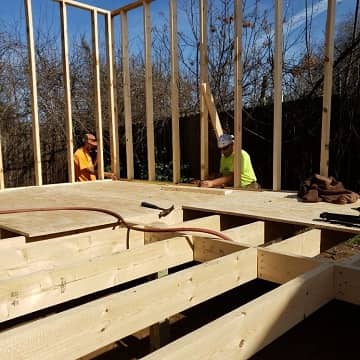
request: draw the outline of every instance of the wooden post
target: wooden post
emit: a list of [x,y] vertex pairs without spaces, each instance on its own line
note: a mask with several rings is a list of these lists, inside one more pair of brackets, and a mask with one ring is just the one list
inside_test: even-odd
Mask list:
[[4,177],[3,161],[2,152],[2,143],[1,132],[1,128],[0,130],[0,190],[4,189],[5,188]]
[[68,43],[67,20],[67,14],[66,3],[62,2],[59,2],[60,9],[61,27],[62,54],[63,70],[64,94],[64,103],[65,107],[64,111],[65,117],[65,123],[67,143],[68,176],[69,182],[75,182],[74,162],[74,158],[73,154],[74,150],[73,144],[72,121],[72,108],[71,101],[70,78],[70,71],[68,57]]
[[152,72],[151,49],[151,27],[150,4],[148,1],[144,1],[143,8],[144,6],[144,27],[145,49],[145,93],[146,115],[147,136],[148,170],[148,180],[153,181],[155,180],[155,160],[154,137],[153,110],[153,91],[152,87],[153,85]]
[[32,130],[34,158],[35,182],[36,185],[42,185],[42,171],[41,160],[40,137],[38,110],[37,81],[36,72],[35,49],[34,45],[33,26],[32,11],[31,0],[24,0],[25,4],[27,27],[28,52],[30,73],[30,91],[31,95],[32,115]]
[[333,70],[334,35],[335,12],[336,8],[336,0],[328,0],[327,17],[326,25],[325,44],[324,82],[323,95],[322,123],[321,140],[320,163],[320,174],[324,176],[328,176],[329,158],[330,129],[331,111],[332,80]]
[[[149,333],[150,341],[150,351],[152,352],[169,343],[170,341],[170,325],[169,318],[166,318],[161,321],[157,323],[150,326],[150,335]],[[155,274],[155,279],[159,279],[169,275],[168,270],[169,269],[165,269]],[[169,0],[172,1],[174,0]]]
[[108,89],[109,123],[110,146],[111,160],[111,168],[112,172],[116,174],[119,179],[120,177],[120,165],[119,150],[118,127],[118,121],[115,110],[115,101],[114,72],[113,40],[112,24],[111,15],[109,12],[105,16],[106,45],[107,57],[108,85]]
[[239,188],[241,184],[241,161],[242,139],[242,70],[242,25],[243,21],[242,16],[242,0],[235,0],[234,4],[235,8],[234,10],[235,16],[235,34],[234,47],[235,75],[234,114],[234,148],[235,152],[234,161],[234,188]]
[[180,143],[179,120],[179,92],[178,85],[179,81],[178,66],[178,52],[177,29],[177,4],[176,0],[170,0],[169,5],[170,6],[169,13],[171,29],[171,97],[172,119],[172,141],[173,163],[173,183],[179,183],[181,174],[180,167]]
[[123,79],[124,108],[125,122],[126,155],[127,163],[127,178],[130,180],[134,178],[134,171],[133,148],[132,118],[131,97],[130,93],[131,89],[130,84],[129,56],[128,49],[128,25],[127,14],[124,10],[120,12],[121,20],[121,33],[122,39],[121,43],[122,47],[122,57]]
[[95,108],[96,134],[98,145],[97,159],[98,163],[98,179],[104,179],[104,173],[103,150],[103,140],[102,123],[101,100],[100,77],[99,51],[98,36],[98,15],[97,10],[91,10],[92,35],[93,57],[94,86]]
[[[207,0],[200,0],[200,88],[203,83],[208,83],[208,70],[207,47],[207,19],[208,5]],[[200,99],[200,137],[201,135],[200,164],[201,172],[200,176],[202,180],[206,179],[208,176],[208,113],[204,97],[201,92],[201,89],[199,89]]]
[[282,61],[282,38],[283,34],[282,27],[282,0],[275,0],[275,47],[274,70],[274,109],[273,142],[273,190],[277,191],[281,190],[281,162],[282,140]]

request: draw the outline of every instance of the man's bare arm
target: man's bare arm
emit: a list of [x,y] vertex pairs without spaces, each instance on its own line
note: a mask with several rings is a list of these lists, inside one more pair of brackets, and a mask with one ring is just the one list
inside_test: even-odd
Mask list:
[[234,176],[233,172],[232,174],[227,176],[223,176],[216,178],[212,180],[205,180],[200,182],[200,186],[203,187],[213,188],[214,187],[221,187],[229,185],[233,183]]

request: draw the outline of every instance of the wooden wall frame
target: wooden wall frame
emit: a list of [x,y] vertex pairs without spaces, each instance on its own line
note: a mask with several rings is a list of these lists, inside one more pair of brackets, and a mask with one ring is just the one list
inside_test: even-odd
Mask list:
[[[97,15],[105,15],[107,58],[109,85],[109,116],[111,168],[120,177],[119,142],[117,128],[118,115],[116,104],[116,81],[114,77],[113,28],[110,23],[117,14],[121,16],[123,67],[127,176],[130,180],[134,178],[133,142],[131,114],[130,81],[128,59],[127,12],[142,6],[144,11],[145,83],[145,92],[148,160],[148,180],[155,181],[155,157],[151,49],[151,26],[150,5],[153,0],[138,0],[111,11],[88,5],[72,0],[55,0],[60,6],[62,41],[62,53],[64,72],[65,122],[67,141],[68,174],[69,182],[74,182],[71,102],[66,7],[71,6],[91,12],[92,18],[92,31],[94,58],[96,113],[96,131],[99,143],[98,163],[99,169],[99,179],[104,179],[104,170],[101,109],[101,98],[99,84],[99,62]],[[277,191],[281,190],[282,96],[282,0],[275,0],[275,46],[274,69],[274,125],[273,148],[273,190]],[[328,176],[331,105],[332,77],[334,38],[334,29],[336,0],[328,0],[325,44],[324,88],[321,141],[320,174]],[[208,0],[199,0],[200,30],[200,143],[200,178],[205,179],[208,175],[208,132],[209,104],[201,86],[208,86],[208,69],[207,48],[208,44],[207,25]],[[171,45],[171,101],[172,107],[173,181],[176,185],[181,180],[180,167],[179,111],[178,66],[177,39],[177,0],[169,0],[169,10]],[[237,189],[240,184],[240,165],[242,142],[242,97],[241,80],[242,76],[241,41],[242,8],[240,1],[234,1],[235,25],[234,60],[235,70],[234,119],[235,153],[234,184]],[[40,142],[34,47],[31,0],[24,0],[26,12],[27,31],[30,72],[35,178],[36,185],[42,185]]]

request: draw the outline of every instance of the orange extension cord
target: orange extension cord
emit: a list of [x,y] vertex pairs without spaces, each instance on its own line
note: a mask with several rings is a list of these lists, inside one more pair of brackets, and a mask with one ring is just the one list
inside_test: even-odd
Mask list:
[[[209,234],[228,241],[233,241],[230,237],[218,231],[204,228],[190,227],[175,227],[161,228],[157,227],[145,228],[135,225],[132,225],[126,222],[121,215],[113,211],[107,209],[92,207],[53,207],[49,208],[45,207],[43,208],[26,208],[22,209],[0,210],[0,215],[3,214],[24,213],[27,212],[50,211],[69,210],[101,212],[115,217],[119,221],[113,226],[125,226],[130,232],[130,230],[146,232],[197,232]],[[127,248],[129,248],[129,234],[128,232],[127,241]]]

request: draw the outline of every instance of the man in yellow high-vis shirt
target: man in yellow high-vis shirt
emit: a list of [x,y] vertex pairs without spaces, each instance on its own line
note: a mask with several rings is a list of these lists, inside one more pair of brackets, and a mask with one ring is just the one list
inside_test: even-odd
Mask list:
[[[222,152],[220,163],[220,176],[210,180],[205,180],[200,183],[200,186],[205,187],[216,187],[233,186],[234,178],[234,158],[233,145],[234,143],[233,136],[228,134],[222,134],[218,140],[218,147]],[[255,173],[253,169],[250,157],[246,151],[242,149],[241,152],[241,171],[240,184],[241,188],[252,190],[260,190]]]

